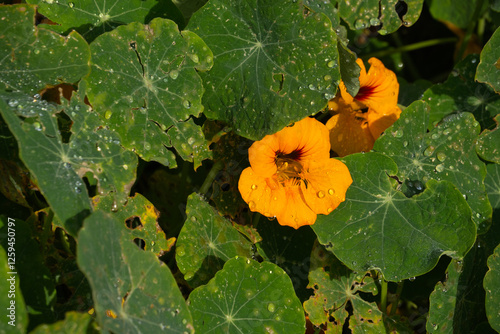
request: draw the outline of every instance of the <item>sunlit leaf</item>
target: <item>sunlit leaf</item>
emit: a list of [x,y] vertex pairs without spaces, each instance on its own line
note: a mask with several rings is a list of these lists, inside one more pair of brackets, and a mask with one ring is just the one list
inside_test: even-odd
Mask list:
[[[137,158],[133,153],[125,151],[120,145],[120,139],[116,133],[102,127],[98,117],[83,101],[83,96],[74,95],[72,101],[61,106],[50,104],[38,97],[33,98],[20,93],[5,93],[0,96],[0,112],[19,144],[20,157],[35,178],[40,189],[63,226],[71,235],[75,236],[83,218],[91,212],[90,201],[82,178],[89,170],[98,181],[98,190],[103,194],[112,192],[118,202],[122,203],[126,200],[131,184],[135,177]],[[68,143],[63,139],[58,127],[56,115],[64,108],[65,113],[73,122],[71,130],[72,134]]]
[[493,131],[485,130],[478,138],[476,146],[477,153],[479,154],[482,159],[496,163],[500,163],[500,127],[497,125],[500,124],[500,115],[496,115],[495,119],[497,126]]
[[500,28],[497,28],[493,34],[488,42],[486,43],[481,52],[480,61],[477,68],[476,77],[475,75],[476,80],[489,84],[498,93],[500,93]]
[[190,285],[195,287],[206,283],[217,271],[221,269],[226,261],[238,255],[246,257],[251,257],[252,243],[241,234],[232,226],[231,222],[220,216],[199,194],[193,193],[188,198],[186,212],[187,216],[186,221],[179,235],[176,245],[176,258],[178,267]]
[[201,286],[191,292],[189,299],[189,308],[193,316],[195,331],[202,333],[264,333],[276,333],[303,334],[305,330],[305,322],[303,309],[294,292],[290,279],[282,269],[271,263],[267,262],[259,263],[253,260],[238,257],[228,260],[224,266],[207,285]]
[[424,189],[424,185],[429,179],[449,181],[454,184],[461,192],[472,210],[472,219],[478,226],[478,231],[483,232],[488,227],[492,212],[486,193],[484,183],[486,172],[486,167],[476,154],[476,140],[480,130],[478,123],[470,113],[460,113],[451,115],[445,118],[429,132],[427,132],[430,117],[433,113],[432,109],[437,107],[417,100],[405,110],[398,121],[375,143],[374,150],[384,152],[394,160],[398,167],[397,177],[402,184],[402,190],[408,195],[418,193]]
[[44,324],[39,326],[34,330],[29,333],[32,334],[69,334],[67,333],[76,334],[89,334],[98,333],[97,329],[96,329],[91,316],[87,313],[80,313],[72,311],[65,314],[65,319],[52,324]]
[[2,57],[0,61],[0,84],[4,89],[17,90],[32,94],[42,89],[47,85],[55,85],[63,82],[74,83],[88,73],[89,69],[90,50],[88,45],[78,33],[74,32],[65,37],[44,29],[39,28],[34,25],[35,17],[35,7],[27,4],[0,6],[0,17],[2,17],[2,35],[0,39],[0,53]]
[[92,59],[91,74],[84,79],[88,82],[88,99],[108,127],[120,134],[124,147],[137,153],[145,160],[154,160],[173,168],[176,164],[174,154],[166,147],[173,147],[184,160],[194,161],[196,169],[202,160],[211,156],[201,129],[190,117],[199,115],[203,109],[200,98],[204,91],[201,80],[197,72],[208,70],[212,65],[213,60],[212,53],[201,39],[193,33],[188,31],[179,32],[177,25],[171,20],[155,19],[148,25],[133,23],[117,28],[96,38],[91,44]]
[[118,333],[145,333],[194,332],[190,313],[172,274],[167,266],[160,262],[153,253],[141,250],[130,238],[130,231],[116,218],[112,214],[101,211],[95,211],[86,221],[79,234],[77,263],[87,277],[91,285],[97,319],[102,330]]
[[376,27],[382,25],[378,33],[385,34],[394,32],[401,26],[411,26],[416,22],[420,15],[423,4],[423,0],[408,0],[404,1],[392,0],[356,0],[352,1],[339,1],[339,11],[340,15],[349,25],[351,29],[364,29],[372,26]]
[[27,2],[38,5],[38,11],[52,21],[57,23],[56,27],[50,25],[46,28],[56,29],[61,32],[66,32],[74,29],[80,33],[90,42],[100,34],[112,30],[118,26],[134,22],[148,23],[152,19],[156,17],[168,18],[183,26],[184,21],[182,15],[175,5],[169,0],[123,0],[105,1],[83,0],[27,0]]
[[158,224],[158,215],[153,205],[145,197],[140,194],[135,194],[134,197],[129,197],[126,203],[122,206],[117,204],[114,200],[112,196],[98,197],[93,197],[94,210],[113,211],[113,215],[125,225],[130,228],[130,237],[133,239],[137,238],[143,241],[145,250],[150,251],[159,256],[169,251],[175,242],[175,238],[167,239],[164,233]]
[[479,55],[470,55],[460,62],[453,70],[448,78],[444,83],[435,85],[426,90],[422,98],[425,101],[430,105],[431,109],[430,119],[428,125],[429,131],[445,116],[451,113],[462,112],[468,112],[473,113],[475,118],[480,124],[482,129],[492,128],[496,125],[492,118],[500,113],[500,97],[489,85],[481,83],[475,82],[474,78],[479,60]]
[[360,272],[378,268],[387,280],[396,281],[420,275],[429,271],[435,266],[440,256],[446,254],[458,259],[462,258],[472,245],[476,235],[476,228],[471,218],[471,211],[461,193],[449,182],[438,182],[430,179],[425,185],[425,191],[408,199],[402,192],[394,189],[394,180],[390,176],[398,175],[397,165],[388,157],[378,153],[352,154],[344,158],[354,181],[347,192],[345,201],[329,215],[319,215],[316,222],[312,227],[318,237],[319,242],[324,245],[351,269]]
[[[304,303],[304,308],[313,324],[317,326],[324,325],[333,333],[341,333],[346,321],[353,333],[378,332],[384,332],[384,323],[382,319],[382,313],[378,308],[376,304],[365,301],[358,292],[366,292],[377,293],[377,288],[373,279],[369,274],[352,272],[322,246],[316,243],[311,254],[311,268],[309,274],[309,288],[314,289],[314,295]],[[346,308],[352,305],[352,315]]]
[[500,245],[495,248],[494,252],[488,259],[488,264],[489,270],[486,274],[484,278],[484,286],[486,293],[486,311],[489,323],[495,331],[500,331],[500,290],[497,288],[500,284]]
[[300,1],[275,1],[263,0],[241,1],[227,1],[213,0],[193,15],[187,28],[200,35],[214,53],[214,66],[211,71],[201,74],[206,90],[203,100],[207,117],[227,122],[237,134],[252,139],[261,139],[264,135],[276,132],[290,123],[317,112],[325,107],[330,96],[335,93],[340,78],[336,37],[332,29],[330,20],[323,14],[311,12],[305,8]]

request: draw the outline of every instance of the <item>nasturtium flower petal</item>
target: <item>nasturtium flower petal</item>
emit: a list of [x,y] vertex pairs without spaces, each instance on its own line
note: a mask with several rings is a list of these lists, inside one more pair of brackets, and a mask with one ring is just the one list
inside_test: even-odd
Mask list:
[[284,188],[279,186],[276,181],[271,178],[264,178],[255,173],[251,167],[247,167],[241,174],[239,184],[239,191],[244,201],[249,204],[250,211],[259,212],[268,217],[274,217],[280,214],[284,209],[287,203]]
[[265,136],[262,140],[255,142],[249,149],[249,160],[251,166],[245,169],[240,176],[238,188],[244,201],[248,204],[251,211],[258,212],[268,217],[276,217],[279,224],[298,228],[304,225],[312,225],[316,220],[317,214],[330,214],[345,198],[345,192],[352,182],[351,176],[347,168],[341,161],[330,158],[330,151],[329,132],[325,125],[312,118],[306,118],[291,125],[272,135]]
[[341,112],[333,116],[327,121],[326,126],[330,131],[330,137],[331,149],[341,157],[356,152],[369,152],[373,147],[375,140],[370,130],[366,119],[356,118],[353,114],[354,112],[349,110]]
[[349,171],[344,163],[335,159],[328,159],[317,162],[313,160],[306,168],[306,175],[303,175],[307,181],[307,187],[303,182],[301,185],[303,195],[305,201],[309,207],[314,208],[314,212],[318,214],[328,214],[338,207],[339,204],[345,200],[345,194],[352,181]]
[[381,61],[372,57],[369,61],[370,67],[367,72],[362,60],[358,58],[356,62],[360,67],[360,74],[359,78],[360,86],[358,93],[353,97],[347,91],[345,84],[341,82],[339,86],[340,91],[335,98],[329,101],[329,109],[335,113],[326,125],[330,131],[331,149],[340,156],[344,156],[353,153],[371,150],[376,139],[399,118],[401,111],[397,104],[399,90],[399,86],[396,75],[385,67]]

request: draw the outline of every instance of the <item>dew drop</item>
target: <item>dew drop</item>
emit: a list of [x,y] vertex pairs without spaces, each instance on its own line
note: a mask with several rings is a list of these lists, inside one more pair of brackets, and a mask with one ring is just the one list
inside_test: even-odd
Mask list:
[[187,100],[184,100],[183,102],[183,106],[187,109],[189,109],[191,106],[191,102]]
[[74,7],[74,3],[73,2],[69,2],[68,5],[71,9],[72,8]]
[[71,163],[67,162],[64,162],[63,165],[63,167],[67,169],[71,168]]
[[251,201],[248,203],[250,210],[251,208],[251,210],[255,208],[256,206],[255,202]]
[[147,152],[148,151],[151,149],[151,144],[149,142],[145,142],[144,144],[144,148]]
[[376,26],[380,25],[380,20],[377,18],[371,18],[370,21],[370,25],[372,26]]
[[11,107],[16,107],[18,105],[18,101],[16,100],[9,100],[8,105]]
[[403,147],[407,147],[409,143],[407,142],[409,141],[404,141],[403,143]]
[[409,280],[411,282],[415,281],[416,277],[410,277]]
[[444,171],[445,167],[444,164],[438,164],[435,168],[435,169],[437,172],[441,172]]
[[329,195],[334,195],[335,191],[333,189],[329,189],[328,191]]
[[195,142],[195,138],[191,137],[190,138],[189,137],[187,141],[188,143],[188,144],[192,146]]
[[432,155],[434,153],[435,149],[435,147],[434,146],[430,146],[426,148],[423,153],[424,155],[424,156],[428,157]]
[[366,28],[366,24],[364,20],[360,19],[356,20],[354,26],[356,30],[357,28],[357,30]]
[[431,136],[432,139],[435,140],[439,138],[440,137],[440,133],[436,132],[434,132]]
[[112,115],[112,111],[108,109],[109,110],[106,110],[104,117],[109,120],[110,119]]
[[320,198],[320,199],[325,197],[325,195],[323,191],[318,191],[317,193],[317,197]]
[[329,207],[327,210],[328,213],[331,213],[333,210],[333,208]]
[[173,70],[169,72],[169,74],[170,78],[174,79],[174,80],[178,78],[179,72],[177,70]]
[[38,122],[34,122],[33,125],[34,129],[37,131],[42,131],[42,125]]
[[393,136],[397,138],[401,138],[403,135],[403,131],[402,129],[398,129],[397,131],[393,133]]
[[332,60],[328,62],[327,65],[329,68],[332,68],[336,66],[336,62]]
[[191,60],[196,63],[200,62],[199,61],[199,59],[198,55],[194,54],[193,54],[191,55],[190,56]]
[[310,90],[315,90],[316,88],[313,84],[309,84],[309,86],[308,86]]
[[322,78],[326,81],[331,81],[332,78],[331,75],[326,75]]
[[255,184],[252,184],[251,187],[252,190],[255,190],[259,187]]
[[275,305],[273,303],[269,303],[267,307],[268,311],[273,313],[274,311],[275,313]]
[[437,152],[436,157],[437,155],[437,159],[441,162],[445,161],[446,159],[446,154],[443,152]]

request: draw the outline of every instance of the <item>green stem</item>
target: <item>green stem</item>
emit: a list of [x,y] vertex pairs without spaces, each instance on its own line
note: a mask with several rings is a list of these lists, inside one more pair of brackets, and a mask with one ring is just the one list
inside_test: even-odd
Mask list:
[[407,52],[428,47],[436,45],[451,43],[455,43],[458,39],[455,37],[448,37],[446,38],[441,38],[428,40],[411,44],[386,49],[370,53],[362,56],[363,59],[367,59],[373,57],[379,58],[396,53]]
[[381,310],[383,313],[387,313],[387,297],[388,287],[388,283],[383,277],[381,280],[381,300],[380,307],[381,305]]
[[396,300],[395,300],[393,305],[391,308],[390,314],[391,316],[394,315],[398,307],[400,296],[403,288],[404,282],[405,281],[402,281],[398,283],[398,284],[396,292]]
[[220,170],[222,169],[223,165],[222,161],[218,161],[213,165],[200,189],[199,188],[199,193],[205,195],[207,194],[215,178]]

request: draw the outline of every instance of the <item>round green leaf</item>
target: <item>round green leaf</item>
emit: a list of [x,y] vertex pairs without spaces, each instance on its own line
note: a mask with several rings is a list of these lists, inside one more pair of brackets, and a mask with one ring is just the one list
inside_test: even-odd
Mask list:
[[197,193],[193,193],[188,198],[186,211],[187,217],[183,227],[178,237],[176,245],[176,258],[178,267],[191,286],[198,286],[207,282],[211,279],[216,272],[222,268],[224,263],[231,258],[238,255],[247,257],[251,256],[252,243],[236,230],[229,221],[224,218]]
[[493,209],[500,209],[500,164],[487,164],[487,174],[485,180],[485,184],[488,196]]
[[132,197],[128,197],[127,201],[124,206],[119,206],[112,196],[97,196],[92,199],[94,210],[100,210],[109,212],[113,211],[115,217],[130,228],[130,236],[132,239],[136,238],[141,239],[144,243],[144,250],[150,251],[159,256],[170,250],[176,238],[168,239],[158,223],[158,217],[154,205],[138,192]]
[[482,159],[500,164],[500,126],[499,128],[500,120],[500,114],[495,117],[495,120],[498,126],[493,130],[485,130],[479,137],[477,141],[476,148],[478,155],[480,155]]
[[305,321],[303,309],[294,292],[290,279],[282,269],[271,263],[267,262],[259,263],[253,260],[238,257],[228,260],[224,266],[207,285],[201,286],[192,291],[189,297],[189,308],[193,316],[195,332],[206,333],[276,333],[303,334],[305,330]]
[[[89,106],[84,103],[84,89],[81,84],[81,91],[73,96],[71,102],[63,102],[63,106],[48,104],[38,96],[30,97],[21,93],[5,93],[0,95],[0,112],[18,142],[20,157],[35,178],[42,193],[67,232],[75,237],[82,221],[91,211],[90,201],[82,177],[89,171],[97,181],[97,190],[103,194],[112,192],[115,200],[122,205],[127,199],[127,195],[134,180],[137,163],[136,155],[123,149],[120,145],[120,137],[114,132],[101,126],[102,123]],[[64,139],[58,125],[57,115],[63,110],[73,123],[69,139]]]
[[492,214],[492,210],[487,197],[484,182],[486,167],[476,154],[476,141],[480,130],[478,124],[471,113],[451,114],[429,132],[427,130],[429,123],[429,114],[434,106],[430,106],[421,101],[417,101],[404,110],[399,120],[375,143],[374,150],[385,153],[395,161],[399,169],[397,175],[402,184],[402,190],[409,196],[422,190],[424,183],[431,179],[438,180],[445,180],[453,183],[463,194],[472,210],[472,219],[478,226],[478,231],[483,232],[487,227]]
[[401,25],[410,26],[416,22],[420,15],[423,4],[423,0],[407,0],[402,3],[396,0],[355,0],[353,1],[339,1],[339,11],[340,15],[349,25],[351,29],[364,29],[373,26],[381,26],[379,33],[384,34],[388,34],[397,30]]
[[[308,314],[311,321],[316,327],[325,324],[328,328],[332,327],[342,328],[347,321],[353,333],[376,332],[384,332],[385,330],[381,312],[376,304],[365,301],[358,292],[366,292],[377,293],[377,288],[373,279],[369,274],[353,272],[344,265],[322,246],[316,243],[312,251],[308,287],[314,289],[314,294],[304,304],[304,308]],[[348,304],[352,306],[352,315],[346,308]]]
[[169,268],[158,260],[153,253],[144,251],[131,241],[130,234],[124,224],[111,214],[96,210],[85,222],[79,234],[77,253],[77,263],[88,279],[92,287],[92,291],[98,323],[102,331],[107,331],[115,333],[162,333],[160,332],[194,333],[191,316],[184,299]]
[[90,75],[84,79],[88,82],[88,99],[107,125],[121,135],[123,147],[136,152],[145,160],[154,160],[172,167],[176,165],[174,154],[166,147],[174,147],[183,159],[195,162],[195,168],[200,165],[203,159],[210,157],[210,153],[200,127],[195,124],[190,116],[198,116],[203,109],[201,98],[204,90],[198,72],[208,70],[212,65],[213,57],[211,52],[202,40],[192,32],[186,31],[180,32],[173,20],[155,19],[148,25],[134,23],[119,27],[98,37],[91,43],[92,63]]
[[429,10],[434,18],[443,21],[448,21],[461,28],[465,29],[476,19],[481,10],[480,6],[486,8],[488,3],[481,0],[458,1],[448,0],[432,0],[429,5]]
[[494,128],[495,124],[493,117],[500,113],[500,95],[496,94],[492,88],[486,84],[475,82],[474,78],[479,61],[479,55],[470,55],[458,63],[448,78],[444,83],[434,85],[424,92],[422,99],[430,105],[431,109],[430,120],[428,124],[429,131],[445,116],[457,112],[469,112],[473,113],[475,118],[480,124],[482,129]]
[[168,18],[173,20],[180,24],[184,21],[182,15],[175,5],[169,0],[163,0],[160,2],[157,0],[122,0],[110,2],[89,0],[27,0],[28,3],[37,4],[39,12],[57,24],[57,30],[63,32],[70,31],[72,28],[82,34],[88,41],[92,41],[96,37],[105,32],[110,31],[120,25],[135,22],[148,23],[152,18],[157,17]]
[[47,85],[55,85],[63,82],[70,83],[75,83],[88,73],[89,69],[88,63],[90,58],[89,46],[79,34],[74,31],[65,37],[44,29],[40,29],[34,25],[36,7],[24,4],[6,6],[0,6],[0,17],[2,17],[2,38],[0,38],[0,52],[3,56],[0,60],[0,82],[3,87],[12,90],[17,90],[32,94],[42,89]]
[[442,253],[457,258],[462,258],[472,245],[476,235],[476,228],[471,219],[471,211],[461,194],[451,183],[428,180],[425,191],[408,199],[402,192],[394,189],[394,179],[389,176],[398,175],[397,165],[388,157],[378,153],[351,155],[343,158],[353,177],[353,183],[347,191],[346,200],[329,215],[320,215],[312,227],[318,237],[319,242],[324,245],[352,270],[361,271],[376,269],[381,271],[386,280],[396,281],[420,275],[429,271],[434,267]]
[[498,93],[500,93],[500,28],[497,28],[493,34],[490,39],[483,48],[481,52],[480,58],[480,62],[478,65],[476,75],[475,77],[478,81],[486,83],[493,87],[494,90]]
[[486,311],[489,323],[496,331],[500,332],[500,291],[498,288],[500,285],[500,245],[495,248],[494,252],[488,259],[488,264],[489,270],[486,274],[483,282],[486,293]]
[[338,63],[336,36],[332,29],[330,20],[324,14],[311,12],[298,1],[271,1],[267,0],[229,1],[214,0],[209,2],[191,18],[188,28],[200,35],[214,53],[215,62],[212,71],[201,74],[207,91],[203,98],[207,117],[224,121],[231,125],[237,134],[255,140],[260,139],[265,135],[274,133],[290,123],[317,112],[325,107],[329,98],[335,94],[340,77]]

